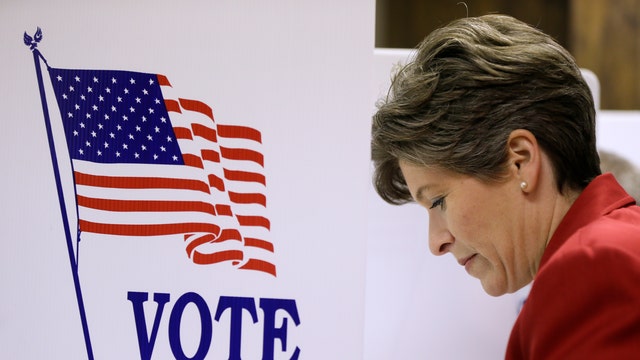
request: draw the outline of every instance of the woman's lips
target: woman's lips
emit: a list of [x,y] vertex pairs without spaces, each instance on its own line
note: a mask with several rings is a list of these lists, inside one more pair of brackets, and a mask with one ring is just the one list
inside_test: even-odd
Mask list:
[[466,271],[469,272],[471,264],[472,264],[472,260],[475,258],[476,254],[474,254],[468,257],[464,258],[463,258],[458,261],[460,265],[464,266]]

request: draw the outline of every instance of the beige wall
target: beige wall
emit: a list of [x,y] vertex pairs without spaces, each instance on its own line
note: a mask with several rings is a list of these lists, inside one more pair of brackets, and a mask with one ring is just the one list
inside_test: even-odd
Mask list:
[[404,1],[384,0],[377,0],[376,9],[376,47],[412,48],[427,34],[434,29],[454,19],[466,16],[475,16],[497,12],[511,15],[537,27],[554,37],[574,54],[579,66],[593,70],[599,77],[601,84],[603,109],[640,109],[640,0],[466,0],[463,5],[460,0],[408,0]]

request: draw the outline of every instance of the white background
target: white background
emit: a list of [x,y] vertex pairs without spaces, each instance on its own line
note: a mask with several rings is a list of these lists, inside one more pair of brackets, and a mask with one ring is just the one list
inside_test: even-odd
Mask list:
[[[0,27],[3,129],[0,133],[0,158],[3,162],[0,270],[0,359],[86,359],[32,56],[21,40],[24,30],[32,35],[40,25],[45,37],[38,47],[51,66],[65,68],[118,69],[166,74],[179,95],[209,103],[219,123],[252,126],[262,131],[267,187],[267,203],[278,273],[277,279],[263,273],[230,271],[218,266],[198,267],[186,261],[182,239],[150,239],[133,243],[124,239],[107,244],[89,241],[82,245],[80,267],[95,358],[136,358],[137,348],[131,305],[126,299],[126,291],[170,292],[173,302],[186,291],[201,293],[214,313],[219,295],[295,299],[302,323],[298,328],[289,319],[287,352],[300,347],[303,359],[362,359],[363,344],[366,219],[366,186],[368,179],[371,53],[373,46],[374,3],[370,1],[126,1],[4,1],[0,6]],[[243,358],[260,358],[261,328],[245,326]],[[169,358],[166,310],[154,352],[157,358]],[[210,358],[224,358],[228,343],[223,330],[215,332]],[[56,103],[49,98],[50,113],[57,112]]]

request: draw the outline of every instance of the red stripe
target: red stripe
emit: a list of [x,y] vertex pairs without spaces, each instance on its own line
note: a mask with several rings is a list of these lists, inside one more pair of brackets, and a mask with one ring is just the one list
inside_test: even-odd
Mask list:
[[164,224],[108,224],[91,222],[84,220],[79,220],[79,227],[81,231],[103,234],[126,236],[154,236],[180,234],[192,232],[211,233],[219,233],[220,227],[214,224],[206,223],[186,223]]
[[265,261],[256,259],[249,259],[246,264],[240,267],[242,269],[259,271],[271,274],[275,277],[276,275],[276,269],[275,265]]
[[120,212],[174,212],[191,211],[208,213],[212,215],[216,215],[213,205],[208,203],[196,201],[171,201],[149,200],[118,200],[91,198],[79,195],[77,197],[79,206],[101,210]]
[[193,125],[192,123],[193,134],[200,137],[210,141],[213,142],[217,142],[217,138],[216,131],[213,129],[200,124],[194,123]]
[[206,103],[196,100],[184,99],[180,98],[179,101],[182,108],[186,110],[198,112],[203,114],[207,116],[212,120],[214,120],[212,109]]
[[239,138],[251,140],[261,143],[261,135],[260,131],[250,127],[230,125],[222,125],[218,124],[217,128],[219,136],[229,138]]
[[252,161],[261,165],[264,166],[264,156],[259,152],[247,149],[226,148],[221,146],[220,150],[222,157],[229,159],[236,160],[243,160]]
[[254,247],[261,248],[268,251],[273,252],[274,252],[274,249],[273,244],[267,241],[259,239],[251,238],[244,238],[245,244],[245,246],[249,246]]
[[217,263],[225,261],[229,261],[233,260],[240,261],[243,259],[243,252],[238,250],[228,250],[226,251],[222,251],[210,254],[206,254],[195,251],[192,257],[192,261],[197,264],[204,265]]
[[185,165],[202,169],[204,169],[204,166],[201,158],[195,155],[191,154],[183,154],[183,161]]
[[[191,241],[187,244],[186,249],[187,254],[191,259],[193,251],[200,245],[212,242],[215,240],[215,235],[211,234],[206,234],[196,239]],[[186,236],[185,239],[186,241]]]
[[165,106],[167,111],[169,112],[173,112],[182,113],[180,106],[180,105],[178,102],[178,101],[171,99],[165,99]]
[[224,181],[220,178],[217,176],[213,174],[209,174],[208,177],[209,182],[209,186],[214,188],[218,190],[219,191],[224,192],[225,190]]
[[198,191],[209,193],[209,185],[201,181],[188,179],[163,178],[149,177],[119,177],[109,176],[91,175],[78,172],[74,172],[76,185],[83,185],[110,188],[139,189],[161,188],[164,189],[182,189]]
[[228,191],[229,198],[232,202],[240,204],[259,204],[266,207],[266,196],[262,194],[256,193],[239,193]]
[[174,133],[177,139],[186,139],[193,140],[192,134],[190,129],[182,127],[174,127]]
[[159,74],[157,74],[157,76],[158,84],[161,86],[171,86],[171,85],[167,77],[163,75]]
[[187,254],[191,257],[196,248],[203,244],[212,243],[220,243],[226,241],[232,240],[237,241],[241,241],[242,237],[238,230],[232,229],[225,229],[221,231],[219,236],[212,234],[207,234],[200,237],[188,243],[186,250]]
[[227,216],[233,216],[233,213],[231,207],[228,205],[220,204],[216,204],[215,207],[216,211],[218,215]]
[[208,161],[220,163],[220,155],[217,151],[211,150],[206,149],[201,151],[202,159]]
[[254,216],[236,215],[237,218],[240,225],[245,226],[258,226],[263,227],[267,229],[270,229],[270,222],[267,218],[260,216]]
[[264,175],[253,172],[230,170],[224,169],[224,175],[226,179],[234,181],[238,181],[257,182],[266,185],[266,181]]

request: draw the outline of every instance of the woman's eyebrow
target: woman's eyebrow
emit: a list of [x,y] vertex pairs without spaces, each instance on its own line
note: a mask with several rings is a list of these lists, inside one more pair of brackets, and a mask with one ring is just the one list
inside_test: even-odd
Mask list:
[[425,200],[429,200],[425,197],[427,196],[424,194],[434,186],[430,184],[426,184],[418,188],[417,192],[416,190],[415,200],[419,202],[424,202]]

